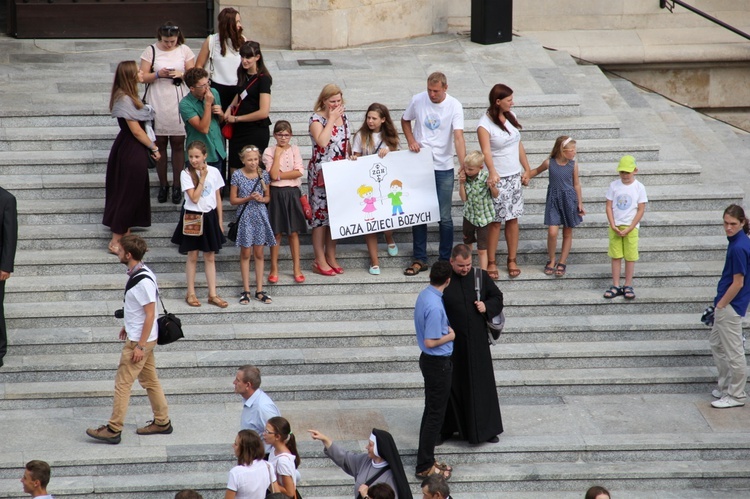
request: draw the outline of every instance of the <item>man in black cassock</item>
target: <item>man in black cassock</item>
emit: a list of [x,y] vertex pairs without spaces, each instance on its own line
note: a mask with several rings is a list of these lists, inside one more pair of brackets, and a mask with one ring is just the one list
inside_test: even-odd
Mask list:
[[[496,443],[503,428],[486,325],[487,317],[494,317],[503,310],[503,295],[486,271],[472,267],[471,248],[460,243],[453,248],[450,262],[453,270],[450,283],[443,293],[443,300],[450,325],[456,333],[452,357],[453,373],[451,395],[441,434],[444,439],[450,438],[455,432],[459,432],[459,438],[473,444],[487,442]],[[480,300],[477,301],[475,272],[481,273]]]

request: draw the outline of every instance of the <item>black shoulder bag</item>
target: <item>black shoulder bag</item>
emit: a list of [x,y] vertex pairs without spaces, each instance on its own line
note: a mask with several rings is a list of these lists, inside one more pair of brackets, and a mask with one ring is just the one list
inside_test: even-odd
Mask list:
[[[390,465],[387,465],[379,470],[379,471],[368,480],[364,483],[368,488],[381,476],[387,471],[390,469]],[[357,499],[363,499],[361,495],[358,492]]]

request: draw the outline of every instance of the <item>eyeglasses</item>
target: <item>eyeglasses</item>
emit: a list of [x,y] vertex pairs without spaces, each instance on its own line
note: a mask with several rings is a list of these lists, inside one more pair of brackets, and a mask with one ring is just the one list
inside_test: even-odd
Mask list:
[[210,86],[210,82],[203,85],[196,85],[192,88],[201,89],[208,88]]
[[264,429],[263,434],[277,435],[278,433]]
[[275,136],[281,138],[289,138],[293,135],[289,133],[276,133]]

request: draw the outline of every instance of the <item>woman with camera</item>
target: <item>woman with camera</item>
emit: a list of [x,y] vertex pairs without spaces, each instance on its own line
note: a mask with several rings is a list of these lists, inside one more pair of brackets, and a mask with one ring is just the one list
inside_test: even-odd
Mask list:
[[157,199],[160,204],[166,202],[169,194],[169,185],[167,177],[167,144],[169,143],[172,153],[173,182],[171,199],[174,204],[180,204],[182,196],[180,185],[180,174],[185,165],[185,128],[179,113],[179,101],[189,92],[182,80],[184,72],[195,66],[195,56],[191,49],[187,46],[179,27],[168,21],[157,29],[157,42],[144,50],[140,57],[140,68],[143,73],[143,80],[147,85],[143,100],[155,109],[155,123],[156,143],[161,156],[157,164],[157,171],[160,187]]

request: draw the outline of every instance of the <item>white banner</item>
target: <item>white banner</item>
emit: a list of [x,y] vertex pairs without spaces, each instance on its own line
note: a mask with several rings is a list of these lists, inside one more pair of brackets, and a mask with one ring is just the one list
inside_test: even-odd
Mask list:
[[439,209],[436,192],[432,151],[429,147],[422,147],[419,153],[404,151],[389,152],[384,158],[374,155],[364,156],[354,160],[341,160],[322,164],[325,181],[332,239],[338,239],[425,224],[439,222]]

